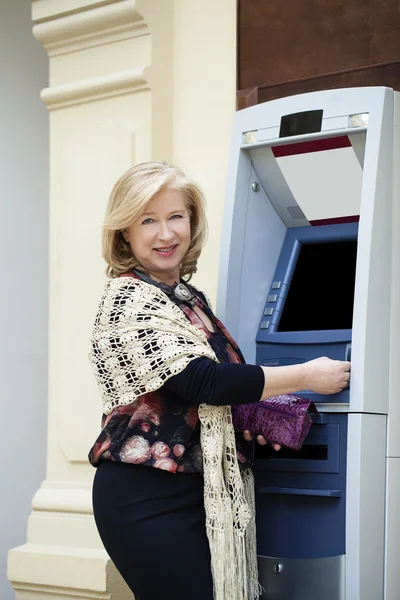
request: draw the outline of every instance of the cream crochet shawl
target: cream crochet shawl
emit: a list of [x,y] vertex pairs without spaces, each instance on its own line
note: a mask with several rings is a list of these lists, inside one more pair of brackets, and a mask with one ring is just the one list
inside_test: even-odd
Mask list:
[[[160,389],[168,378],[183,371],[190,361],[203,356],[218,361],[203,332],[191,324],[180,309],[159,288],[128,276],[109,280],[99,306],[92,333],[90,358],[100,390],[106,415],[119,406],[132,403],[142,394]],[[254,484],[251,470],[240,473],[236,453],[235,438],[230,407],[201,404],[199,408],[204,478],[204,499],[206,518],[206,529],[210,547],[215,600],[256,600],[260,594],[257,571],[254,508]]]

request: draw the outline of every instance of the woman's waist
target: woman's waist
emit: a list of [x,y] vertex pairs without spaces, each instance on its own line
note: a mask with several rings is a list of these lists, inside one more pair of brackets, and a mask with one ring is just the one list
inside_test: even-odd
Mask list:
[[[95,468],[103,461],[108,461],[130,465],[150,467],[172,473],[203,473],[203,456],[200,439],[200,431],[195,431],[189,440],[177,439],[175,433],[172,437],[167,435],[158,437],[155,441],[142,435],[134,434],[117,439],[101,439],[108,434],[103,430],[98,439],[89,452],[89,461]],[[248,444],[242,442],[241,436],[236,434],[236,448],[239,467],[242,469],[251,467],[251,459]]]

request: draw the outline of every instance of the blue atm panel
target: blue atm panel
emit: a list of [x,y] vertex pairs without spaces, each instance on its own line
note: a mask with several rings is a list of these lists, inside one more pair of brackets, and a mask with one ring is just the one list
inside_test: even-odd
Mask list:
[[[343,360],[350,359],[357,248],[358,222],[312,227],[292,228],[287,231],[273,280],[266,301],[256,340],[257,344],[256,358],[258,364],[265,366],[276,366],[296,364],[322,356]],[[318,395],[306,390],[301,394],[316,402],[349,403],[349,389],[337,394],[328,396]]]
[[347,443],[347,414],[326,413],[313,416],[314,422],[301,450],[297,452],[283,447],[278,453],[269,446],[256,445],[254,467],[256,500],[257,546],[260,583],[265,591],[262,597],[271,600],[344,600],[344,560],[346,553],[346,465]]
[[254,467],[256,487],[258,556],[270,557],[312,559],[345,555],[346,460],[347,415],[339,414],[324,414],[319,416],[320,421],[313,424],[301,450],[297,452],[283,448],[277,453],[269,446],[257,446]]

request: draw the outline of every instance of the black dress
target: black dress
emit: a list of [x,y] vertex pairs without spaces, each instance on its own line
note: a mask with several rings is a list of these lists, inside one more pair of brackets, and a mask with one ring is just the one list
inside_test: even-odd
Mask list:
[[[182,303],[181,308],[193,324],[204,330],[220,364],[204,357],[193,360],[184,371],[168,380],[161,389],[140,399],[132,405],[117,408],[109,415],[103,415],[102,430],[89,455],[90,462],[97,468],[93,486],[93,506],[96,523],[102,542],[115,565],[138,600],[213,600],[210,551],[206,534],[203,492],[202,460],[200,444],[200,428],[197,409],[199,403],[226,404],[254,402],[260,399],[264,383],[264,375],[261,367],[243,364],[243,358],[235,343],[207,305],[202,296],[197,294],[197,305],[209,316],[215,331],[209,332],[190,305]],[[241,434],[237,434],[237,453],[240,466],[248,468],[249,464]]]

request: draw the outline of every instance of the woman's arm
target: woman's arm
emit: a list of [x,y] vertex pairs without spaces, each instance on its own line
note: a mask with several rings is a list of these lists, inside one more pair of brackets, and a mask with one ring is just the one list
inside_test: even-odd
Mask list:
[[172,377],[164,385],[188,404],[197,404],[205,403],[213,405],[228,405],[254,402],[274,396],[306,389],[323,394],[331,394],[340,391],[348,384],[350,363],[342,361],[337,361],[326,358],[320,358],[297,365],[274,367],[262,367],[254,365],[225,363],[219,363],[207,358],[193,359],[181,373]]
[[198,405],[202,403],[213,405],[226,405],[241,404],[259,401],[265,384],[263,371],[260,366],[228,363],[218,363],[208,358],[203,357],[192,360],[182,372],[172,377],[165,383],[165,387],[180,397],[185,404]]
[[262,393],[261,399],[266,399],[275,396],[287,393],[292,393],[307,389],[322,394],[331,394],[339,392],[348,385],[350,374],[350,362],[344,361],[332,360],[326,357],[323,357],[300,364],[287,366],[273,367],[262,367],[264,374],[264,387]]

